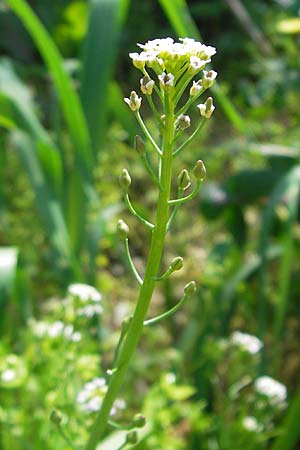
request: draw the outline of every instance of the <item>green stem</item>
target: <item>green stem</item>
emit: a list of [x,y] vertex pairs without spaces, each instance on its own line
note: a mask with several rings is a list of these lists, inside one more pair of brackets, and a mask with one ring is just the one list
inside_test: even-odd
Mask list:
[[154,324],[168,317],[169,317],[179,310],[183,304],[184,304],[188,297],[187,295],[184,295],[178,303],[173,307],[169,310],[162,314],[151,319],[144,321],[144,326],[146,326]]
[[193,199],[196,195],[199,189],[201,183],[198,179],[195,187],[192,192],[188,195],[187,196],[172,200],[169,200],[169,205],[179,205],[189,200]]
[[152,230],[154,227],[154,225],[139,215],[132,205],[127,192],[124,194],[124,198],[130,212],[144,224],[144,225]]
[[90,438],[84,450],[94,450],[106,429],[110,411],[121,387],[131,359],[134,353],[143,330],[144,322],[156,283],[153,278],[157,276],[159,269],[163,251],[169,215],[169,201],[171,188],[172,168],[172,144],[174,136],[174,126],[175,122],[174,113],[174,107],[167,94],[165,98],[166,124],[164,130],[161,160],[161,171],[160,182],[161,188],[158,199],[156,217],[156,223],[152,232],[152,236],[149,254],[144,279],[141,287],[134,314],[117,359],[115,369],[111,376],[106,394],[103,400],[102,406],[93,426]]
[[202,128],[206,122],[208,120],[203,117],[202,117],[198,125],[194,131],[184,143],[174,151],[173,156],[177,155],[194,139],[197,134]]
[[137,281],[139,285],[142,285],[143,280],[137,271],[135,266],[132,260],[129,247],[129,242],[127,237],[125,240],[125,249],[128,262],[130,268],[132,273]]
[[154,148],[158,154],[160,157],[161,155],[161,151],[157,144],[154,140],[144,122],[138,110],[137,112],[136,110],[135,115],[140,126],[143,132]]

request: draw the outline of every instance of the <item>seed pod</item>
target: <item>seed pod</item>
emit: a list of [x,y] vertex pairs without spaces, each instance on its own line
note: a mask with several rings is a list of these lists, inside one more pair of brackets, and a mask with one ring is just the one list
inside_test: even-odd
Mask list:
[[192,281],[188,283],[184,288],[184,294],[188,297],[192,296],[196,291],[196,285],[195,281]]
[[183,258],[181,257],[175,257],[171,262],[169,267],[172,272],[180,270],[183,266]]
[[190,177],[188,171],[185,169],[183,169],[178,176],[177,180],[178,186],[181,189],[185,190],[189,187],[191,183],[190,181]]
[[146,417],[141,414],[136,414],[133,419],[132,424],[133,427],[140,428],[144,427],[146,423]]

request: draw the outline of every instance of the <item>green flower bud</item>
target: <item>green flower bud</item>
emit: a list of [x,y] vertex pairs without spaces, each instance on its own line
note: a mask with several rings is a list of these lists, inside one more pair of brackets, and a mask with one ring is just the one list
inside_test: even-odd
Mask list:
[[210,88],[213,84],[217,76],[217,72],[213,70],[208,70],[210,71],[203,71],[202,84],[205,89],[206,89]]
[[202,81],[200,80],[196,82],[194,81],[193,80],[193,84],[191,88],[190,89],[190,96],[194,96],[200,93],[200,92],[203,88],[202,83]]
[[183,266],[183,258],[181,257],[175,257],[171,262],[169,268],[172,272],[180,270]]
[[188,171],[185,169],[183,169],[178,176],[177,181],[179,188],[185,190],[189,187],[191,183],[190,181],[190,177]]
[[136,444],[138,441],[138,435],[136,431],[132,431],[128,433],[127,432],[126,439],[126,443],[131,444]]
[[134,146],[137,151],[140,155],[143,155],[145,152],[145,143],[142,138],[138,135],[136,135],[134,139]]
[[188,297],[192,296],[196,291],[196,285],[195,281],[192,281],[188,283],[184,288],[184,294]]
[[187,115],[185,115],[181,114],[178,118],[177,125],[177,129],[182,130],[184,130],[190,127],[191,121],[190,117]]
[[136,414],[133,419],[132,422],[132,426],[137,428],[141,428],[145,426],[146,422],[146,417],[141,414]]
[[54,424],[59,425],[60,425],[63,419],[63,418],[62,414],[58,411],[56,410],[52,410],[50,414],[50,419]]
[[213,101],[212,97],[209,97],[204,104],[200,104],[196,106],[199,108],[200,114],[201,116],[206,118],[209,119],[214,111],[215,110],[215,106],[213,105]]
[[196,163],[196,164],[193,169],[193,173],[196,179],[202,181],[203,181],[206,175],[206,169],[204,164],[202,160],[198,160]]
[[129,233],[129,228],[127,224],[121,219],[120,219],[117,224],[117,231],[119,235],[122,239],[126,239],[128,237]]
[[126,168],[125,167],[122,171],[119,179],[120,183],[121,186],[124,191],[127,192],[131,184],[131,178]]

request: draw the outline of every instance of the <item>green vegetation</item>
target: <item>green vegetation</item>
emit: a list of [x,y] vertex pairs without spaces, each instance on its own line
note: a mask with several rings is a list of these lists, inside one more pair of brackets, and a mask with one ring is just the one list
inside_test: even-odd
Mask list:
[[[4,450],[62,450],[94,448],[101,434],[98,450],[300,450],[299,425],[299,354],[300,318],[299,257],[300,244],[299,203],[300,177],[299,122],[300,67],[299,58],[299,6],[296,0],[195,1],[79,0],[50,1],[2,0],[0,7],[0,295],[1,312],[0,371],[0,447]],[[158,217],[163,226],[157,239],[151,271],[145,273],[151,229],[161,188],[149,166],[158,160],[152,142],[135,139],[140,123],[162,150],[156,104],[143,100],[141,124],[123,100],[134,88],[140,96],[138,71],[131,66],[127,53],[139,51],[135,44],[166,37],[195,39],[218,48],[212,64],[219,76],[210,90],[216,109],[213,116],[173,161],[170,199],[190,195],[191,199],[181,207],[171,202],[174,220],[165,240],[161,265],[158,269],[167,222],[165,196]],[[109,380],[117,377],[114,363],[124,362],[137,344],[126,318],[134,313],[138,285],[145,276],[152,280],[143,295],[150,301],[152,287],[156,285],[143,331],[120,390],[111,397],[111,418],[90,438],[94,423],[109,391]],[[197,160],[204,160],[207,173],[199,192],[190,187],[189,176]],[[179,147],[191,135],[199,120],[199,110],[192,104],[189,113],[192,127],[178,134]],[[185,284],[195,279],[198,291],[191,297],[182,295]],[[127,196],[128,177],[122,168],[127,167],[133,179]],[[189,101],[189,84],[179,108]],[[171,124],[170,103],[164,120]],[[137,320],[144,321],[145,308]],[[171,183],[170,165],[166,176]],[[206,94],[196,103],[205,103]],[[126,210],[126,202],[135,215]],[[129,252],[126,223],[129,228]]]

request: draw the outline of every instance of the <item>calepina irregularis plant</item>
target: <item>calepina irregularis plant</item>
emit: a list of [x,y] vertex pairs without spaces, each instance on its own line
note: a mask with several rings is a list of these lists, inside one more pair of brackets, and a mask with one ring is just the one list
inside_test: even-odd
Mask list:
[[[174,313],[196,290],[196,283],[192,280],[185,286],[182,299],[170,310],[153,319],[146,319],[148,308],[155,288],[158,282],[168,277],[175,271],[181,269],[183,262],[181,257],[174,258],[165,272],[160,275],[160,268],[165,238],[180,205],[195,197],[204,178],[206,170],[202,161],[198,159],[193,169],[194,187],[192,188],[188,171],[184,168],[177,178],[177,198],[171,198],[172,184],[172,164],[175,157],[189,144],[212,114],[215,108],[211,96],[204,102],[196,105],[199,110],[199,120],[192,133],[184,140],[184,134],[191,125],[191,120],[187,113],[190,108],[207,89],[212,86],[217,75],[214,70],[204,70],[217,50],[213,47],[207,46],[188,37],[177,42],[170,38],[152,40],[143,45],[138,44],[142,52],[129,54],[134,66],[141,71],[140,90],[147,100],[152,111],[161,136],[160,143],[152,136],[140,113],[143,98],[133,90],[128,98],[124,99],[135,116],[152,151],[148,153],[144,141],[138,135],[135,140],[135,145],[147,172],[157,188],[158,197],[154,224],[149,222],[134,209],[129,196],[131,178],[127,170],[123,169],[119,182],[124,192],[125,201],[131,213],[151,231],[151,242],[145,272],[143,278],[137,271],[130,255],[128,238],[129,228],[123,220],[118,221],[118,230],[125,243],[125,248],[130,268],[139,286],[139,293],[133,315],[123,321],[113,367],[109,372],[109,380],[108,387],[85,450],[94,450],[108,425],[110,412],[117,397],[133,354],[145,325],[152,324]],[[134,431],[128,434],[128,440],[135,441]],[[192,191],[185,195],[187,189]]]

